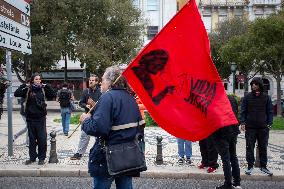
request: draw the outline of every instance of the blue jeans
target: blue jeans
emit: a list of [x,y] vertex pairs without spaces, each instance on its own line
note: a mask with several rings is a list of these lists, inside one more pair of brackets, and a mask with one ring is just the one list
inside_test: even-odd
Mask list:
[[132,182],[132,177],[128,176],[120,176],[118,177],[93,177],[94,183],[94,189],[110,189],[111,185],[113,181],[115,179],[116,189],[133,189]]
[[191,141],[184,140],[179,138],[177,138],[178,148],[178,154],[180,158],[184,158],[185,155],[187,159],[188,157],[188,159],[191,158],[192,154],[192,145]]
[[63,132],[64,134],[68,134],[69,130],[70,120],[71,115],[71,111],[70,108],[61,108],[61,112],[62,122]]

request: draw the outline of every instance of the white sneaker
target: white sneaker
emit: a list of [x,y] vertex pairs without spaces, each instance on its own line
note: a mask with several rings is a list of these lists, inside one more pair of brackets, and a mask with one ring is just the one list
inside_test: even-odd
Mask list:
[[272,172],[265,167],[261,167],[260,170],[261,172],[269,176],[272,176],[274,174]]
[[242,189],[242,187],[240,186],[234,186],[233,185],[234,189]]
[[245,172],[246,175],[251,175],[253,170],[253,168],[248,168]]

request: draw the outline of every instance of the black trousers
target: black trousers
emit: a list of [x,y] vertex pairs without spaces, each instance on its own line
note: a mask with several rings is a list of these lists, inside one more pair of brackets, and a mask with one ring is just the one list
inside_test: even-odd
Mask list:
[[[46,156],[47,148],[47,140],[46,121],[46,117],[35,120],[33,120],[27,119],[27,123],[29,138],[29,152],[30,160],[35,161],[37,157],[40,160],[45,160]],[[36,148],[38,145],[38,152],[37,154]]]
[[260,129],[254,129],[246,128],[245,136],[246,140],[246,158],[248,165],[248,167],[253,167],[253,166],[255,162],[254,150],[256,141],[258,142],[259,154],[260,162],[260,166],[262,167],[266,167],[267,165],[267,150],[269,135],[269,130],[268,128]]
[[237,135],[236,135],[229,137],[219,138],[215,137],[213,138],[214,144],[221,158],[223,165],[223,169],[225,180],[224,185],[229,186],[233,185],[232,184],[232,178],[233,176],[234,183],[238,185],[240,185],[240,170],[238,160],[236,153]]
[[199,142],[200,149],[202,160],[202,162],[201,163],[205,165],[207,167],[218,168],[219,166],[218,162],[217,164],[218,157],[218,153],[215,147],[211,136],[207,138],[200,141]]

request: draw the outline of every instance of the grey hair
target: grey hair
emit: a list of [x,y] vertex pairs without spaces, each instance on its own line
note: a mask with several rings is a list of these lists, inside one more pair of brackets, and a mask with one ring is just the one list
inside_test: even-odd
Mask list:
[[110,88],[125,88],[127,87],[127,83],[125,79],[121,74],[122,74],[122,70],[117,66],[113,66],[106,68],[106,70],[104,74],[105,78],[109,83],[110,84]]

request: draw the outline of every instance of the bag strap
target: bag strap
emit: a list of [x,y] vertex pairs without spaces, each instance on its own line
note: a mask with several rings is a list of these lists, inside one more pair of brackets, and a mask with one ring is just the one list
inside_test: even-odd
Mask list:
[[131,123],[121,125],[113,126],[112,126],[111,130],[115,131],[118,130],[126,129],[134,127],[138,127],[140,125],[145,124],[145,121],[144,120],[140,120],[142,121]]
[[45,92],[43,88],[41,88],[44,96],[44,100],[47,101],[46,98]]
[[28,88],[25,99],[23,103],[24,109],[25,112],[26,110],[26,105],[28,98],[30,90],[30,87],[28,87]]

